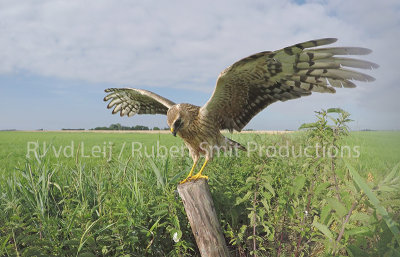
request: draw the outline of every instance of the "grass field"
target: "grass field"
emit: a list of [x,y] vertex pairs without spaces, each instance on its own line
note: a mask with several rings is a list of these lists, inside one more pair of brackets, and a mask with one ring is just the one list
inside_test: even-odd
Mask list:
[[[74,165],[79,144],[85,148],[79,152],[78,157],[83,157],[84,164],[96,165],[109,158],[110,146],[112,147],[112,158],[117,159],[127,159],[132,153],[132,145],[136,142],[143,145],[141,151],[144,156],[144,147],[147,146],[147,153],[151,153],[151,146],[157,147],[157,142],[169,148],[173,145],[183,147],[183,141],[179,138],[163,133],[156,134],[142,133],[120,133],[62,132],[0,132],[0,166],[4,173],[7,171],[13,171],[15,168],[23,166],[26,161],[28,152],[28,142],[38,142],[38,151],[44,152],[43,147],[51,147],[48,156],[50,160],[68,165]],[[400,132],[392,131],[367,131],[365,132],[353,132],[346,140],[345,144],[353,146],[354,145],[360,146],[360,155],[358,159],[360,163],[366,167],[365,171],[370,171],[374,173],[380,173],[388,170],[400,161]],[[276,135],[235,134],[228,136],[244,144],[256,137],[264,137],[268,138],[287,137],[287,135]],[[107,158],[100,158],[104,155],[99,153],[100,157],[86,157],[86,156],[91,155],[91,151],[94,146],[100,146],[102,153],[107,152]],[[71,142],[74,142],[73,157],[66,156],[63,152],[65,148],[71,146]],[[61,150],[60,158],[57,158],[55,152],[59,151],[61,146]],[[135,148],[141,147],[137,143]],[[171,170],[169,175],[174,175]],[[30,149],[34,149],[33,143]]]
[[[180,139],[167,134],[64,132],[0,132],[0,255],[21,256],[199,256],[182,204],[176,193],[176,186],[189,170],[192,162]],[[233,256],[318,256],[329,255],[359,256],[391,254],[400,253],[396,233],[400,214],[399,173],[396,166],[400,161],[400,132],[353,132],[340,143],[351,148],[351,156],[346,154],[343,158],[279,156],[266,157],[266,149],[258,148],[250,153],[241,152],[238,156],[222,156],[216,159],[207,167],[206,172],[226,239]],[[293,146],[295,151],[310,143],[310,137],[305,131],[281,135],[251,134],[235,134],[228,136],[241,143],[252,142],[265,146]],[[370,195],[359,181],[353,182],[354,173],[348,170],[345,162],[354,168],[379,202],[371,201]],[[389,212],[387,219],[394,223],[392,227],[388,223],[380,208]],[[331,170],[333,166],[336,175],[332,175]]]

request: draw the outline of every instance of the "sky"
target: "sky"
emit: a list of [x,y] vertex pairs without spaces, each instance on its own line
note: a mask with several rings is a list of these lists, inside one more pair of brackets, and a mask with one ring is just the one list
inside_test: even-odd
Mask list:
[[118,123],[127,126],[139,125],[166,127],[166,120],[164,115],[137,115],[129,118],[111,114],[103,100],[105,87],[129,87],[146,89],[155,92],[176,102],[187,102],[201,106],[207,101],[213,90],[219,73],[237,60],[260,51],[275,50],[304,41],[327,37],[335,37],[339,39],[334,46],[358,46],[372,49],[373,53],[361,58],[380,64],[379,69],[365,71],[377,79],[369,83],[358,82],[356,89],[338,89],[336,94],[315,94],[300,99],[272,104],[258,115],[247,125],[246,129],[269,130],[297,129],[302,123],[314,121],[314,112],[324,108],[340,107],[351,113],[354,120],[351,129],[400,129],[400,84],[400,64],[400,0],[324,0],[296,1],[280,0],[242,1],[193,1],[71,0],[67,1],[53,0],[0,0],[0,9],[0,129],[32,130],[36,129],[55,130],[63,128],[91,128]]

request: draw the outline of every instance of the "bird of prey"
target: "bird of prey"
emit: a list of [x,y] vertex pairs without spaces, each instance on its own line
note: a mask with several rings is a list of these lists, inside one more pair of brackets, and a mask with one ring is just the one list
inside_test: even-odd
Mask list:
[[[335,88],[353,88],[357,86],[350,80],[363,81],[374,81],[373,77],[345,67],[368,69],[378,68],[377,64],[367,61],[339,56],[344,55],[365,55],[371,53],[369,49],[357,47],[318,47],[336,42],[336,38],[325,38],[300,43],[275,51],[265,51],[251,55],[236,62],[221,72],[218,77],[214,91],[210,99],[201,107],[186,103],[177,104],[161,96],[147,90],[130,88],[110,88],[105,90],[106,94],[104,101],[111,100],[107,107],[114,108],[112,112],[114,114],[119,112],[121,116],[127,115],[128,117],[138,114],[162,114],[167,115],[167,122],[173,135],[181,137],[188,148],[194,163],[187,177],[181,183],[202,178],[209,178],[202,173],[207,163],[213,156],[218,149],[232,150],[237,149],[246,150],[242,145],[222,135],[220,131],[226,129],[231,132],[235,130],[240,132],[253,117],[269,105],[278,101],[285,101],[310,95],[314,92],[327,93],[335,93]],[[193,173],[201,155],[205,155],[205,161],[199,172],[195,176]]]

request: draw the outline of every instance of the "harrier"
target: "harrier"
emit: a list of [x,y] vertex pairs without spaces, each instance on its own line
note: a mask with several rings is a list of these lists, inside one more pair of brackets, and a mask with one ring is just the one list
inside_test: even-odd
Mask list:
[[[112,114],[120,112],[120,116],[126,115],[130,117],[136,114],[162,114],[167,115],[167,122],[173,135],[181,137],[188,148],[194,163],[187,177],[181,183],[202,178],[209,178],[202,173],[208,161],[212,159],[217,149],[231,150],[235,149],[246,150],[242,145],[222,135],[220,131],[226,129],[231,132],[235,130],[240,132],[253,117],[269,105],[277,101],[285,101],[310,95],[314,92],[327,93],[335,93],[335,88],[353,88],[357,86],[350,80],[363,81],[374,81],[373,77],[345,67],[368,69],[378,68],[378,65],[371,62],[351,58],[339,57],[337,55],[365,55],[371,53],[369,49],[357,47],[341,47],[319,48],[317,47],[337,42],[336,38],[326,38],[313,40],[287,47],[280,50],[260,52],[240,60],[230,66],[221,72],[217,80],[213,94],[206,104],[201,107],[186,103],[177,104],[165,98],[147,90],[128,88],[111,88],[104,91],[110,94],[104,97],[104,101],[111,100],[107,107],[113,108]],[[192,175],[201,155],[205,155],[205,161],[198,174]]]

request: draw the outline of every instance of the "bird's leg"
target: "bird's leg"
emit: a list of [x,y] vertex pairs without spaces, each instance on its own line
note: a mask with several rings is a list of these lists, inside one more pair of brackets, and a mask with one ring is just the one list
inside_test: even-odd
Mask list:
[[206,159],[202,167],[198,173],[190,178],[190,180],[196,180],[202,178],[208,179],[208,176],[202,175],[202,173],[208,161],[208,159]]
[[195,160],[193,165],[188,175],[184,180],[179,183],[182,184],[189,181],[191,178],[194,170],[197,164],[198,160],[199,159]]

